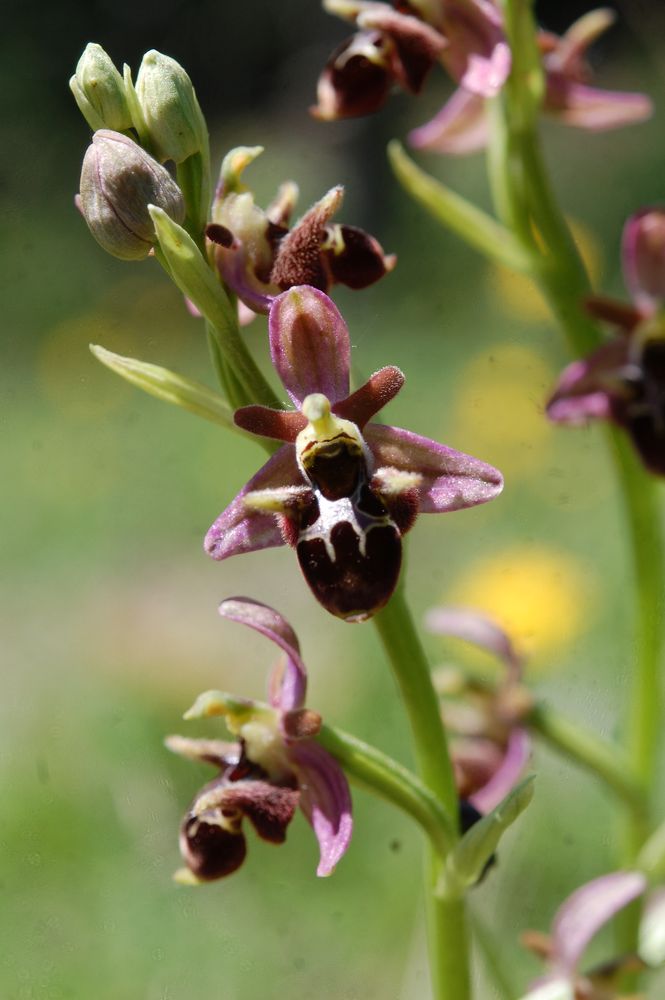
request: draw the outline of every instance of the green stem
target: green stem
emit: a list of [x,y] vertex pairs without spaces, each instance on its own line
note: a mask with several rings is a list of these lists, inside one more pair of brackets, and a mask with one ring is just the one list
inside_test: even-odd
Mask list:
[[[665,637],[662,622],[665,569],[660,505],[655,482],[640,466],[622,432],[610,428],[611,450],[616,468],[632,550],[635,602],[635,662],[626,729],[627,759],[646,800],[646,809],[629,808],[625,816],[621,864],[632,866],[649,830],[649,806],[654,790],[655,767],[658,760],[662,711],[662,695],[659,675]],[[527,0],[504,0],[507,27],[515,62],[511,76],[511,102],[505,107],[504,129],[522,163],[518,175],[506,164],[502,190],[514,210],[522,213],[522,223],[539,234],[534,253],[540,258],[535,278],[562,327],[575,357],[587,355],[601,342],[599,331],[585,314],[582,301],[590,288],[585,269],[550,185],[536,130],[536,116],[523,112],[533,104],[519,61],[520,47],[515,43],[529,30],[535,49],[535,28]],[[627,950],[635,950],[639,908],[635,905],[626,916],[622,928],[622,946]],[[516,175],[521,179],[518,191],[512,183]],[[498,141],[505,144],[505,136],[499,130]]]
[[632,771],[629,763],[618,748],[579,726],[547,705],[541,704],[536,706],[526,718],[527,725],[545,740],[548,744],[600,778],[619,797],[635,816],[644,819],[646,811],[646,800],[641,786]]
[[324,725],[317,738],[318,742],[337,759],[351,779],[409,814],[423,829],[437,847],[443,858],[448,853],[455,838],[449,819],[438,800],[426,786],[410,771],[378,749],[339,729]]
[[226,365],[231,369],[242,396],[238,402],[243,404],[258,403],[279,408],[279,401],[256,364],[240,334],[236,310],[200,250],[187,232],[158,208],[151,207],[151,211],[160,243],[155,246],[155,257],[183,294],[190,298],[207,320],[209,337],[213,338]]
[[[647,801],[647,809],[629,809],[623,863],[632,864],[648,830],[648,800],[652,794],[658,750],[662,704],[659,673],[663,650],[662,612],[665,589],[665,568],[659,499],[655,481],[640,465],[621,431],[609,429],[611,449],[621,490],[633,556],[636,601],[635,662],[633,689],[630,701],[626,739],[628,762]],[[564,331],[574,356],[585,356],[601,342],[599,331],[584,312],[583,301],[590,288],[584,266],[552,190],[541,152],[535,117],[510,110],[504,123],[521,158],[523,186],[518,192],[511,188],[513,173],[507,166],[504,187],[513,198],[512,204],[528,211],[529,224],[538,234],[536,279]],[[524,33],[525,24],[535,37],[531,15],[525,0],[504,0],[509,31]],[[527,107],[530,101],[523,72],[511,74],[513,108]]]
[[425,863],[427,928],[433,996],[437,1000],[471,1000],[471,988],[469,958],[469,943],[466,908],[463,898],[441,898],[435,892],[442,873],[441,860],[430,847]]
[[176,172],[178,184],[184,196],[187,212],[185,227],[201,251],[205,253],[205,229],[209,207],[210,193],[210,172],[209,157],[204,153],[196,153],[177,165]]
[[[657,482],[644,470],[626,438],[621,432],[612,431],[611,445],[622,488],[622,496],[633,556],[634,589],[636,594],[636,621],[634,645],[636,667],[627,720],[626,741],[627,751],[634,771],[649,805],[654,794],[661,740],[663,697],[661,674],[664,641],[663,628],[665,601],[665,555],[663,542],[661,497]],[[650,818],[648,810],[640,817],[634,817],[626,826],[624,863],[632,864],[650,830]]]
[[[457,819],[458,801],[453,772],[437,696],[433,686],[429,665],[400,586],[387,606],[374,616],[374,622],[398,683],[411,726],[418,772],[423,782],[440,802],[448,818]],[[434,996],[438,1000],[467,1000],[470,996],[470,981],[465,908],[463,899],[439,899],[436,892],[443,870],[441,855],[430,845],[426,862],[426,901],[429,950]]]
[[402,699],[410,720],[419,776],[441,802],[450,818],[457,817],[458,801],[453,771],[438,699],[433,684],[430,668],[400,584],[388,605],[374,616],[373,620],[401,691]]

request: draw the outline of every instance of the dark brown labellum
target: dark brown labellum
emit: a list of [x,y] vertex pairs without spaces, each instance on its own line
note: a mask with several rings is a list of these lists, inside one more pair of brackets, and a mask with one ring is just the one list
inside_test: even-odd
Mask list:
[[402,546],[400,532],[380,498],[371,490],[366,481],[362,481],[350,496],[329,500],[318,490],[313,490],[317,509],[308,511],[307,523],[300,523],[296,546],[298,560],[306,580],[318,601],[331,613],[348,621],[364,621],[387,603],[396,585],[400,573]]
[[665,341],[656,340],[647,343],[643,348],[641,360],[641,376],[632,384],[633,398],[615,404],[615,419],[625,426],[644,462],[651,471],[658,475],[665,475]]

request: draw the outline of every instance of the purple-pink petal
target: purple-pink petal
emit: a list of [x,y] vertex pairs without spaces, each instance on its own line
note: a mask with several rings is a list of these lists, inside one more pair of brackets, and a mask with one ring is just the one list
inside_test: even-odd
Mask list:
[[467,90],[486,98],[495,96],[500,90],[509,75],[511,64],[511,54],[505,36],[499,11],[490,0],[444,0],[443,28],[450,44],[443,52],[441,58],[454,79]]
[[419,508],[421,513],[438,513],[461,509],[487,502],[499,494],[503,487],[503,479],[500,472],[491,466],[479,460],[404,429],[370,423],[365,430],[366,440],[376,460],[377,467],[386,466],[417,473],[422,477]]
[[469,797],[469,800],[478,811],[484,814],[495,808],[509,793],[518,782],[529,760],[531,748],[531,742],[527,731],[519,726],[511,730],[503,761],[488,782]]
[[322,393],[334,404],[349,394],[350,342],[348,328],[337,307],[325,293],[309,285],[298,285],[286,291],[274,299],[269,316],[269,335],[271,356],[278,373],[293,403],[299,408],[305,397],[313,393]]
[[289,757],[298,775],[300,791],[300,805],[315,833],[320,847],[320,859],[316,875],[323,877],[330,875],[348,847],[352,832],[352,811],[350,790],[344,773],[337,761],[324,749],[310,739],[292,744],[289,748]]
[[564,369],[546,409],[549,419],[555,422],[579,424],[595,418],[608,419],[612,416],[612,389],[629,359],[629,340],[624,334],[620,334],[600,347],[587,358],[573,362]]
[[628,219],[624,227],[622,239],[622,258],[625,282],[637,306],[650,313],[665,301],[665,208],[649,208],[633,215]]
[[292,628],[283,616],[273,608],[246,597],[235,597],[224,600],[219,607],[219,614],[232,621],[240,623],[254,629],[275,643],[286,655],[286,663],[284,669],[280,674],[281,682],[278,689],[271,692],[271,703],[285,712],[302,707],[306,693],[307,675],[305,666],[301,658],[298,640]]
[[428,122],[409,132],[409,142],[413,147],[443,154],[463,155],[479,151],[486,146],[488,138],[488,125],[484,99],[476,94],[459,87],[435,116]]
[[642,873],[619,871],[595,879],[576,890],[563,904],[556,913],[552,927],[552,938],[554,971],[572,977],[589,942],[600,929],[618,912],[643,893],[647,887],[647,881]]
[[235,240],[232,249],[217,248],[216,259],[222,278],[236,294],[241,302],[251,311],[264,314],[268,312],[275,296],[270,293],[269,285],[264,292],[257,278],[252,278],[253,269],[247,253],[240,240]]
[[496,622],[475,610],[461,607],[441,607],[428,610],[425,619],[425,625],[428,630],[437,634],[457,637],[481,647],[502,660],[508,669],[511,678],[516,681],[521,678],[521,661],[508,635]]
[[604,131],[642,122],[651,116],[654,107],[648,96],[641,93],[613,91],[590,87],[584,84],[569,80],[559,73],[547,73],[547,88],[544,106],[546,110],[554,115],[565,124],[593,131]]
[[548,404],[546,411],[549,419],[554,422],[575,425],[585,424],[589,419],[609,419],[611,415],[611,403],[608,394],[602,390],[581,395],[557,398]]
[[302,481],[292,445],[283,445],[251,479],[211,526],[204,540],[205,551],[215,559],[220,560],[239,554],[282,545],[284,542],[275,517],[271,514],[248,509],[245,503],[245,498],[249,492],[298,484]]

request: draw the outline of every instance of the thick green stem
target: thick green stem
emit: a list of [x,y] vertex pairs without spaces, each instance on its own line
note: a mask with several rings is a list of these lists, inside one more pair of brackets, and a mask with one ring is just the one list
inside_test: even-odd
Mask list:
[[435,891],[441,877],[442,867],[439,857],[430,846],[425,862],[426,908],[429,952],[433,994],[434,1000],[470,1000],[471,994],[468,929],[465,903],[463,898],[440,898]]
[[316,738],[340,763],[350,778],[407,813],[418,822],[444,858],[456,838],[449,819],[439,801],[425,785],[410,771],[378,749],[339,729],[324,725]]
[[458,811],[458,798],[438,698],[433,685],[430,668],[400,584],[388,605],[374,616],[373,620],[401,691],[402,699],[410,720],[419,774],[424,783],[442,803],[449,817],[455,822]]
[[[453,772],[437,696],[433,686],[429,665],[400,586],[387,606],[373,618],[387,656],[392,666],[411,725],[418,771],[423,782],[440,802],[452,824],[457,822],[458,801]],[[442,859],[433,846],[429,846],[426,869],[426,902],[429,950],[435,1000],[468,1000],[470,995],[469,961],[464,900],[437,898],[436,891],[442,872]]]
[[[649,805],[654,793],[661,738],[663,702],[661,671],[663,661],[665,594],[665,555],[663,541],[661,494],[657,483],[643,468],[624,435],[614,431],[611,435],[611,445],[622,488],[622,496],[633,557],[634,591],[636,595],[636,620],[634,646],[636,667],[626,727],[626,747],[634,771]],[[648,811],[641,817],[634,817],[627,824],[624,846],[624,863],[632,865],[649,831],[651,818]]]
[[[633,865],[649,829],[649,800],[653,797],[655,769],[658,758],[662,712],[662,695],[659,675],[665,638],[662,621],[665,569],[660,505],[655,482],[640,466],[622,432],[610,429],[611,448],[623,501],[633,559],[636,624],[635,628],[633,681],[626,726],[627,757],[646,800],[646,811],[629,808],[625,816],[621,864]],[[506,163],[502,193],[514,211],[524,213],[521,224],[537,233],[535,254],[539,257],[536,279],[576,356],[585,356],[600,343],[600,334],[583,311],[583,299],[590,289],[584,267],[551,188],[542,157],[536,126],[536,115],[527,113],[534,106],[520,60],[520,41],[528,30],[535,50],[535,30],[528,0],[504,0],[507,28],[515,61],[510,83],[510,100],[503,105],[506,112],[502,130],[497,132],[498,141],[506,145],[505,132],[510,136],[510,148],[521,159],[521,170],[516,174],[510,163]],[[634,906],[623,924],[622,945],[628,950],[635,948],[638,910]],[[520,177],[519,191],[511,182]]]
[[171,220],[167,214],[155,206],[148,206],[160,242],[155,248],[155,256],[184,295],[190,299],[208,322],[208,332],[215,340],[225,364],[229,366],[242,393],[242,403],[261,403],[268,406],[279,407],[279,401],[256,364],[240,334],[236,308],[231,302],[207,260],[186,230]]

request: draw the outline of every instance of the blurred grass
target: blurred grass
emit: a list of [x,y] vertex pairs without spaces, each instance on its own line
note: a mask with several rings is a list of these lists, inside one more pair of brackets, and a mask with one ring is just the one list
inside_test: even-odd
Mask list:
[[[32,120],[33,80],[7,150],[3,210],[2,523],[0,630],[4,665],[0,752],[3,799],[0,865],[4,925],[0,996],[12,1000],[75,998],[181,1000],[197,995],[239,1000],[265,996],[407,999],[427,996],[419,890],[419,835],[401,816],[357,793],[355,842],[332,880],[315,879],[315,842],[300,816],[280,850],[251,839],[248,862],[236,877],[197,891],[174,887],[178,821],[206,772],[167,754],[162,736],[194,728],[179,719],[198,691],[213,686],[261,696],[272,654],[266,642],[216,618],[218,600],[240,592],[277,605],[296,627],[311,674],[309,702],[327,717],[408,761],[408,735],[372,629],[347,628],[313,605],[290,551],[273,551],[216,566],[200,552],[203,532],[257,466],[263,454],[216,428],[143,397],[96,364],[86,349],[90,340],[209,380],[203,333],[153,263],[127,266],[103,256],[70,206],[86,130],[59,94],[45,96]],[[506,471],[507,489],[498,502],[448,518],[421,518],[408,544],[408,582],[416,615],[439,601],[477,599],[508,618],[531,651],[534,686],[573,716],[609,735],[622,713],[630,671],[630,577],[611,475],[598,432],[553,430],[543,421],[543,400],[566,356],[546,317],[528,310],[524,292],[506,296],[509,283],[407,203],[390,179],[380,148],[384,139],[427,117],[427,109],[397,101],[392,118],[325,128],[304,118],[322,43],[313,35],[297,69],[283,70],[271,112],[220,114],[213,135],[216,148],[260,140],[268,147],[254,174],[263,200],[285,176],[296,175],[303,188],[303,206],[340,178],[350,185],[343,219],[368,226],[401,259],[396,273],[362,295],[340,292],[361,372],[392,362],[404,368],[408,383],[385,417],[495,463]],[[546,928],[557,904],[576,884],[611,868],[615,821],[605,792],[568,765],[538,750],[535,804],[502,846],[498,870],[475,894],[474,906],[497,934],[514,983],[524,985],[536,966],[516,945],[519,929]],[[662,111],[655,123],[609,137],[548,131],[549,156],[570,212],[590,230],[600,255],[604,289],[621,293],[617,248],[624,215],[662,195]],[[452,186],[484,200],[481,160],[430,163]],[[635,87],[657,84],[648,67],[624,63],[615,73]],[[434,659],[465,658],[464,649],[426,638]],[[79,51],[63,47],[57,68],[64,85]],[[246,334],[267,366],[263,320]]]

